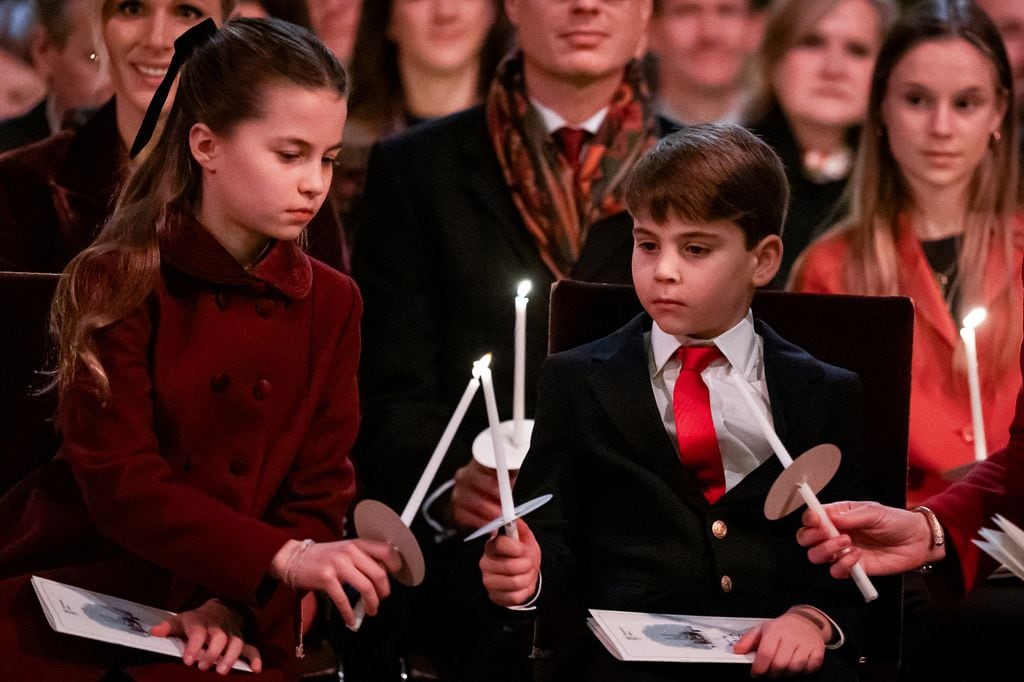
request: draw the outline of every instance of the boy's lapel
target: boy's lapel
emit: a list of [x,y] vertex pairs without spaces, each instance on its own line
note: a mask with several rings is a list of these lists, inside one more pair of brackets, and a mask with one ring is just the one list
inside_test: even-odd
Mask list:
[[652,389],[644,340],[645,315],[639,315],[621,330],[606,339],[593,353],[594,369],[589,378],[592,390],[609,420],[633,447],[622,456],[641,459],[641,464],[665,480],[683,498],[704,500],[702,491],[694,478],[686,473],[669,438],[657,409]]
[[[824,374],[822,367],[812,356],[781,338],[770,327],[759,321],[755,321],[755,329],[764,341],[764,366],[775,431],[793,458],[798,457],[811,447],[818,444],[825,416],[824,407],[827,402],[821,394],[820,380]],[[783,469],[780,460],[774,454],[723,496],[723,501],[730,503],[754,497],[764,497]]]
[[781,338],[769,327],[758,320],[755,327],[764,340],[764,352],[765,372],[775,429],[791,456],[797,457],[814,445],[819,444],[819,437],[826,416],[825,407],[828,403],[819,393],[824,371],[819,362],[806,352]]

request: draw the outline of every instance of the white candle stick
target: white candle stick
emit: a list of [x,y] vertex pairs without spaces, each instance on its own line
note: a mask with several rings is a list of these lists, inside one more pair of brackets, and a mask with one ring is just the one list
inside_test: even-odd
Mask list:
[[517,448],[522,447],[525,435],[524,431],[525,409],[525,358],[526,336],[526,309],[528,301],[527,295],[531,288],[531,283],[527,280],[523,280],[518,286],[515,302],[514,370],[513,421],[513,443]]
[[480,374],[488,417],[489,429],[491,433],[502,514],[502,518],[506,523],[505,528],[509,536],[518,539],[510,477],[505,454],[492,378],[489,367],[482,367]]
[[474,363],[472,376],[458,404],[428,462],[401,515],[402,520],[407,526],[412,524],[419,507],[422,503],[441,463],[450,447],[456,433],[480,384],[479,378],[481,369],[489,364],[490,358],[489,354]]
[[[729,380],[736,388],[751,414],[755,419],[784,468],[788,468],[793,463],[793,459],[765,415],[763,409],[753,398],[749,385],[735,372],[730,372]],[[830,537],[836,537],[840,534],[823,508],[815,493],[806,482],[801,482],[798,486],[799,493],[807,506],[818,514]],[[852,578],[866,601],[873,601],[879,594],[864,571],[859,561],[851,571]]]
[[987,457],[987,444],[981,399],[979,372],[976,339],[976,329],[985,319],[987,314],[985,308],[974,308],[964,317],[960,334],[965,346],[968,382],[971,408],[975,455],[975,461],[984,461]]

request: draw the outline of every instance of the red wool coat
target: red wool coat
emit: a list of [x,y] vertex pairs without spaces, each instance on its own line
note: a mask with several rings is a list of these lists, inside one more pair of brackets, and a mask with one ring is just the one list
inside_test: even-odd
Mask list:
[[269,665],[290,666],[295,594],[266,574],[272,557],[290,539],[334,540],[341,537],[344,517],[354,494],[354,474],[348,456],[358,425],[357,367],[361,299],[352,280],[303,254],[293,243],[277,243],[250,275],[190,216],[172,220],[161,236],[162,275],[155,291],[141,308],[96,335],[100,356],[110,380],[111,395],[106,407],[99,405],[83,370],[63,397],[58,415],[64,440],[59,456],[0,500],[0,649],[16,671],[21,652],[29,680],[55,657],[31,637],[11,638],[13,632],[46,631],[41,612],[26,601],[26,574],[34,573],[176,611],[193,607],[214,596],[249,607],[256,623],[255,641]]
[[[962,345],[958,330],[939,289],[923,251],[906,221],[902,221],[897,243],[900,262],[899,292],[913,299],[915,316],[908,453],[910,470],[907,504],[915,505],[949,485],[942,473],[974,460],[973,428],[966,373],[954,368],[954,354]],[[831,235],[818,240],[797,260],[790,286],[795,291],[823,293],[847,293],[844,272],[849,246],[841,236]],[[992,453],[1006,444],[1017,394],[1021,386],[1021,375],[1009,367],[996,382],[982,375],[982,401],[988,448]],[[990,334],[992,320],[977,329],[979,364],[995,357],[998,351]],[[1000,265],[1001,253],[994,247],[989,261],[991,266],[986,274],[986,285],[991,291],[1008,275]],[[1002,320],[1012,326],[1014,348],[1021,344],[1020,321]],[[1020,275],[1022,251],[1015,251],[1013,282],[1017,282]],[[1014,294],[1019,306],[1021,297],[1019,287]]]

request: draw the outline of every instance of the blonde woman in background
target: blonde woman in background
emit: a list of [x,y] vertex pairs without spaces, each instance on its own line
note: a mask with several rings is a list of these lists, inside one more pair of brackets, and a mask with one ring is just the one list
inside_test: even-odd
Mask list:
[[795,258],[817,234],[836,222],[867,104],[870,77],[881,42],[896,11],[891,0],[777,0],[770,6],[758,67],[762,90],[755,98],[747,118],[751,128],[778,152],[785,166],[791,190],[789,211],[783,233],[785,252],[776,283],[782,286]]

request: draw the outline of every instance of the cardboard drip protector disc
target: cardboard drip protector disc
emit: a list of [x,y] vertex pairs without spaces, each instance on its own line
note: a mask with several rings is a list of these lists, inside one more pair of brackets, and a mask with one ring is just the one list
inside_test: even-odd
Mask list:
[[838,469],[841,459],[840,449],[833,444],[823,444],[814,447],[795,459],[791,465],[783,471],[772,486],[765,501],[764,508],[765,516],[771,520],[778,520],[802,507],[805,503],[798,489],[799,484],[806,482],[816,495],[824,488],[833,477]]
[[425,574],[425,563],[421,549],[412,532],[402,521],[400,516],[385,504],[375,500],[367,499],[359,503],[354,510],[353,518],[357,533],[360,538],[383,542],[394,546],[400,555],[403,565],[394,578],[406,586],[416,586],[423,581]]

